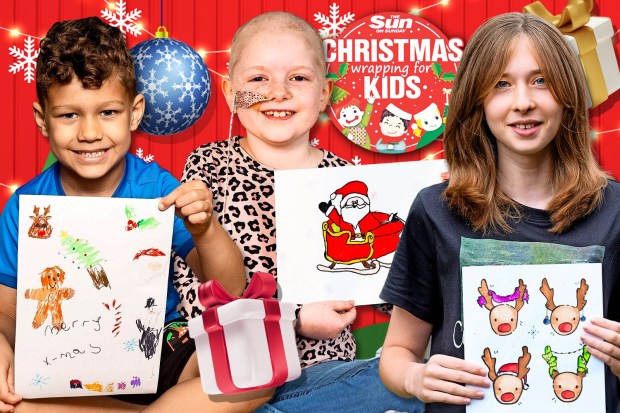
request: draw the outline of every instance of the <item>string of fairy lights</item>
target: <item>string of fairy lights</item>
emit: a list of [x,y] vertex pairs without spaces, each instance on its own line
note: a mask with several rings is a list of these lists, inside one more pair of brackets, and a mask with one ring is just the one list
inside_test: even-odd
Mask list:
[[[421,12],[440,6],[444,6],[448,5],[450,0],[442,0],[423,7],[412,8],[408,13],[415,15],[420,15]],[[0,26],[0,30],[8,32],[13,38],[19,36],[28,37],[40,40],[43,38],[22,32],[22,31],[17,28],[9,28]],[[202,49],[197,49],[196,52],[205,60],[209,54],[229,53],[231,49],[219,50],[213,50],[209,51]],[[604,134],[620,132],[620,128],[615,129],[600,131],[591,130],[590,136],[593,140]],[[0,186],[7,188],[13,193],[19,186],[18,184],[7,184],[0,182]],[[440,150],[440,151],[426,155],[423,160],[431,160],[442,154],[444,150]],[[146,29],[141,22],[136,22],[135,24],[139,29],[140,31],[144,31],[152,37],[156,36]],[[113,11],[116,7],[115,3],[106,0],[107,8]],[[207,68],[210,72],[222,78],[226,78],[226,76],[210,68]],[[328,121],[329,117],[322,117],[321,121]],[[620,31],[620,29],[614,33],[613,37],[616,37]],[[161,20],[163,21],[163,15]]]

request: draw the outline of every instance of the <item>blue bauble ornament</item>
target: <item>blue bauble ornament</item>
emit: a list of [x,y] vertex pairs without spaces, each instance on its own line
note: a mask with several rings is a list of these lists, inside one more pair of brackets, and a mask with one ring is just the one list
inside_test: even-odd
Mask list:
[[137,92],[145,96],[146,106],[145,113],[139,129],[147,133],[157,135],[171,135],[182,131],[193,125],[203,113],[209,101],[211,89],[211,83],[208,70],[201,56],[189,46],[177,40],[168,38],[164,27],[160,27],[156,34],[156,38],[144,41],[131,48],[131,53],[134,59],[137,79]]

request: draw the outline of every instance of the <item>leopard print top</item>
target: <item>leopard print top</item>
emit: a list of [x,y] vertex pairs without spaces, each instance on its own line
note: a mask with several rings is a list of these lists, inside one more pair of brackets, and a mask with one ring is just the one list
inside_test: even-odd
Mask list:
[[[202,179],[213,193],[214,213],[242,251],[248,279],[257,271],[268,272],[277,277],[276,264],[276,254],[274,170],[252,159],[239,145],[239,137],[234,137],[229,141],[219,141],[203,145],[189,155],[185,167],[182,182],[194,179]],[[314,340],[297,335],[297,344],[302,368],[327,360],[354,360],[356,345],[349,327],[342,331],[338,338],[331,340]],[[200,314],[203,308],[197,299],[196,288],[199,282],[183,262],[177,258],[175,262],[175,285],[180,292],[181,304],[179,310],[184,317],[194,317]],[[349,163],[330,152],[324,151],[324,156],[318,168],[344,166]],[[226,202],[226,211],[223,213],[225,193],[228,198]]]

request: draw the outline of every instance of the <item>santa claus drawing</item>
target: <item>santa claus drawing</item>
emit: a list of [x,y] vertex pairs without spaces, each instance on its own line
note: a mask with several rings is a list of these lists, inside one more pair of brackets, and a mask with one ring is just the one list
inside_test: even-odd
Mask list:
[[367,185],[360,181],[350,181],[332,193],[328,202],[320,202],[319,207],[320,211],[325,214],[328,219],[323,225],[325,246],[325,258],[332,263],[328,269],[333,269],[336,263],[351,265],[359,262],[367,269],[377,269],[377,259],[395,251],[404,223],[395,213],[388,213],[371,211]]

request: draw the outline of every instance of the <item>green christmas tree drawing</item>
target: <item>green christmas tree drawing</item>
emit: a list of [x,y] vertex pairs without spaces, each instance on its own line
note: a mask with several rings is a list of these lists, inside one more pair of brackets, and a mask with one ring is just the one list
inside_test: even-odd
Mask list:
[[60,235],[61,245],[68,256],[73,256],[74,262],[78,263],[86,269],[92,279],[94,286],[98,289],[105,287],[111,288],[106,273],[100,263],[105,260],[99,257],[100,251],[88,243],[86,239],[75,238],[71,236],[63,230]]

